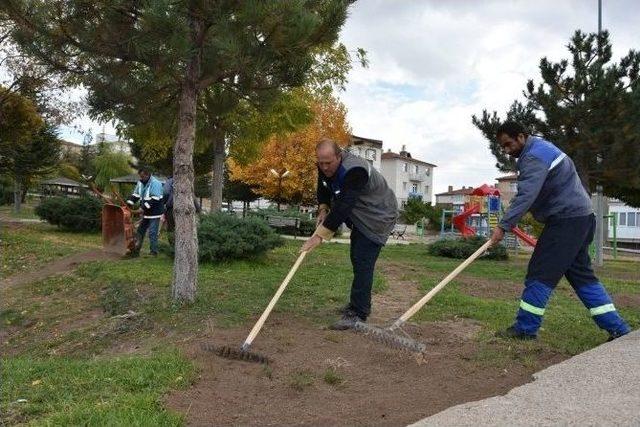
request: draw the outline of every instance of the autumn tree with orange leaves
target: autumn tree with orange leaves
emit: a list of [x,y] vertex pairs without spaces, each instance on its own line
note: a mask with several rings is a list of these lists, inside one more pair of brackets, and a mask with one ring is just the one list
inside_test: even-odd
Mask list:
[[309,97],[314,117],[311,123],[297,131],[272,136],[262,147],[260,155],[256,161],[243,166],[232,159],[228,161],[232,179],[244,182],[254,187],[256,192],[262,196],[280,203],[303,204],[311,205],[315,203],[317,178],[317,169],[315,161],[315,148],[318,141],[324,137],[332,139],[342,146],[346,145],[349,141],[351,131],[346,121],[346,109],[340,101],[330,95],[318,98]]

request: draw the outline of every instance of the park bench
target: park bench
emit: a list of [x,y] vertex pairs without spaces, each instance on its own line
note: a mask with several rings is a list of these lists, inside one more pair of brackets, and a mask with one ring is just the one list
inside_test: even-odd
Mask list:
[[269,216],[266,218],[269,226],[270,226],[278,231],[287,230],[293,229],[294,234],[294,238],[297,237],[300,227],[300,219],[295,217],[275,216]]
[[405,240],[404,235],[405,234],[407,229],[407,225],[396,225],[392,231],[391,233],[391,237],[393,237],[397,239],[401,239]]

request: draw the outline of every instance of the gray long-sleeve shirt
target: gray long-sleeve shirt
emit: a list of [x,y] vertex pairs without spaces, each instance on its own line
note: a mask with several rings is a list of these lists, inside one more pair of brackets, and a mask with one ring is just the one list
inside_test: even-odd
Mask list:
[[550,142],[538,137],[528,137],[522,152],[517,162],[518,176],[517,186],[518,190],[502,220],[499,225],[504,231],[510,231],[529,210],[536,220],[543,223],[554,218],[567,218],[588,215],[593,212],[589,195],[583,186],[571,158]]

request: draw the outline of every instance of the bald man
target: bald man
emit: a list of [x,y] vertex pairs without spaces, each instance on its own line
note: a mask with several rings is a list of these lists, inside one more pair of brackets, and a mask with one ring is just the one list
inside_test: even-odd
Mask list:
[[382,248],[394,227],[398,214],[398,208],[395,195],[379,172],[366,160],[340,149],[336,143],[329,139],[323,139],[316,146],[318,173],[317,198],[319,205],[316,231],[300,250],[310,251],[324,241],[330,240],[343,222],[351,229],[351,239],[350,252],[354,275],[351,288],[349,303],[341,311],[343,316],[329,328],[336,330],[344,330],[352,328],[357,321],[365,322],[371,311],[371,294],[375,264]]

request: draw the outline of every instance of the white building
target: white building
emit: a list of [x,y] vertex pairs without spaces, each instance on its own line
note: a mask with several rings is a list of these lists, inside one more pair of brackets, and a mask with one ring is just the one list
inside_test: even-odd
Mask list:
[[421,197],[424,202],[430,203],[432,199],[433,184],[433,169],[438,166],[411,157],[411,153],[407,152],[404,145],[399,154],[388,151],[381,155],[381,172],[390,187],[395,193],[398,203],[399,208],[402,209],[410,197]]
[[500,192],[502,205],[507,209],[511,201],[517,193],[517,173],[508,175],[496,178],[497,183],[495,186]]
[[[640,209],[631,207],[616,199],[609,199],[609,214],[616,216],[616,221],[617,225],[616,230],[616,235],[618,242],[625,243],[640,244]],[[613,222],[610,218],[608,225],[608,240],[612,242],[613,236]]]
[[131,155],[130,147],[128,142],[122,140],[116,135],[107,134],[103,132],[96,134],[95,142],[96,144],[105,143],[115,151]]
[[470,201],[470,197],[474,189],[472,186],[466,187],[464,186],[460,189],[453,190],[453,186],[448,186],[448,191],[436,194],[436,205],[447,209],[451,209],[455,211],[464,211],[464,205]]
[[381,170],[382,141],[378,140],[351,135],[350,144],[345,148],[351,153],[367,160],[371,163],[373,167],[379,171]]

